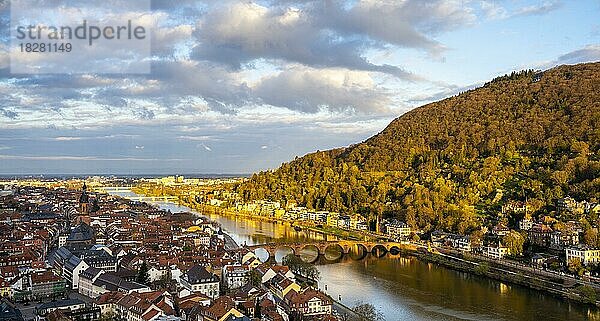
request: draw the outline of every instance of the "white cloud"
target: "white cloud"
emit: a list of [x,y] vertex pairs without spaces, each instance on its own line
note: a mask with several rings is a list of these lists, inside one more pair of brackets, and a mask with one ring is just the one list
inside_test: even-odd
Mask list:
[[389,112],[390,94],[378,86],[368,72],[346,70],[348,69],[316,69],[300,66],[296,66],[285,70],[278,74],[265,77],[253,88],[253,93],[263,103],[275,106],[285,107],[295,110],[312,113],[325,109],[334,112],[342,112],[350,110],[362,113],[377,114]]
[[0,155],[0,160],[30,160],[53,161],[108,161],[115,162],[113,161],[133,162],[174,161],[184,161],[188,159],[174,158],[148,158],[126,157],[110,157],[88,156],[70,156],[66,155],[50,156],[37,156],[15,155]]

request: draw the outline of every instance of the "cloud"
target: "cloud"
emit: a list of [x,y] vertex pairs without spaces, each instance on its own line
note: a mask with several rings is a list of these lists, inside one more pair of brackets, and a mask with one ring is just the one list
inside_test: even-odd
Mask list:
[[155,114],[154,111],[151,110],[146,107],[142,107],[137,110],[134,111],[135,116],[140,119],[145,120],[151,120],[155,118]]
[[349,9],[343,1],[323,2],[319,12],[320,23],[327,28],[331,28],[345,35],[363,35],[374,41],[390,44],[402,47],[422,49],[435,56],[440,55],[445,50],[444,46],[432,38],[432,35],[466,26],[474,22],[476,18],[472,8],[457,1],[409,1],[358,1]]
[[500,2],[491,0],[480,1],[480,8],[485,18],[493,20],[507,19],[517,17],[540,15],[545,15],[562,7],[562,2],[558,1],[548,1],[533,5],[520,7],[513,10],[509,10],[503,6]]
[[287,69],[276,75],[263,78],[253,89],[253,94],[264,104],[283,107],[303,112],[314,113],[324,109],[333,112],[355,111],[361,113],[372,114],[385,113],[389,112],[390,94],[383,89],[378,87],[368,72],[354,71],[343,69],[315,69],[298,66]]
[[66,155],[50,156],[39,156],[17,155],[0,155],[0,160],[25,160],[60,161],[113,161],[136,162],[171,161],[184,161],[188,159],[172,158],[148,158],[126,157],[110,157],[88,156],[70,156]]
[[209,141],[214,140],[216,139],[212,136],[207,135],[201,136],[192,136],[183,135],[176,137],[181,140],[198,141]]
[[54,140],[59,141],[67,141],[82,140],[82,137],[68,136],[58,136],[60,137],[55,137]]
[[480,1],[480,7],[484,17],[491,20],[502,19],[509,17],[508,11],[501,5],[495,1]]
[[559,1],[547,1],[540,4],[522,7],[516,10],[511,16],[524,16],[539,15],[543,15],[553,11],[561,7],[562,3]]
[[4,107],[0,107],[0,115],[9,119],[15,119],[18,117],[18,113],[15,112]]
[[589,62],[600,61],[600,45],[596,44],[592,45],[589,45],[583,48],[569,52],[558,57],[556,61],[557,64],[574,64],[578,63]]
[[336,67],[385,73],[404,79],[414,81],[420,78],[398,66],[384,64],[380,65],[369,62],[365,56],[366,50],[383,48],[387,45],[422,49],[434,55],[439,55],[444,49],[441,44],[427,36],[460,27],[475,19],[468,7],[442,1],[435,1],[425,4],[421,1],[385,2],[362,1],[347,10],[343,1],[306,2],[300,8],[275,6],[269,7],[253,3],[235,3],[216,8],[201,19],[194,34],[198,42],[191,55],[194,59],[215,61],[226,65],[234,69],[238,69],[259,59],[267,59],[301,64],[315,68],[325,68]]
[[542,62],[537,64],[539,69],[548,69],[554,67],[558,65],[569,65],[581,63],[591,62],[595,62],[600,61],[600,44],[591,44],[579,49],[574,50],[561,55],[554,60]]

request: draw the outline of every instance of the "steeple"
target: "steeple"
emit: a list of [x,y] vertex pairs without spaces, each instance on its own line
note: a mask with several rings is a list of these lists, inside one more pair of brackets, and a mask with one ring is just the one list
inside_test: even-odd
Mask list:
[[88,213],[89,211],[89,197],[87,193],[87,187],[85,183],[84,183],[82,188],[82,192],[79,199],[79,207],[80,213]]

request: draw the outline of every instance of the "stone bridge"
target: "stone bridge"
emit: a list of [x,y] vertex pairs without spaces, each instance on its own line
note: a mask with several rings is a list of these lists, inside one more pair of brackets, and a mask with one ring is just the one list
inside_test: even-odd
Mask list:
[[277,243],[279,242],[248,246],[244,247],[256,253],[256,249],[263,249],[267,251],[270,258],[274,258],[277,251],[283,250],[299,256],[301,253],[309,251],[314,253],[316,251],[318,255],[316,259],[320,256],[324,256],[327,251],[334,252],[335,249],[340,255],[338,258],[353,252],[357,253],[362,258],[369,253],[375,254],[381,257],[387,253],[397,254],[402,250],[415,250],[415,246],[408,243],[394,242],[353,241],[347,240],[340,240],[336,241],[300,242],[289,243],[289,242]]

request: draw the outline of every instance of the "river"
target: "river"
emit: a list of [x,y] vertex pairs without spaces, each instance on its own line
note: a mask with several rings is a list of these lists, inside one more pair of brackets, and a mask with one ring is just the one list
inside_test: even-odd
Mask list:
[[[372,303],[384,316],[386,320],[544,320],[600,320],[600,314],[597,309],[564,300],[541,292],[528,289],[520,286],[512,285],[422,262],[412,257],[390,256],[382,258],[377,258],[370,256],[358,261],[345,257],[336,263],[318,265],[321,277],[318,284],[323,289],[327,285],[327,293],[336,298],[341,297],[341,302],[350,307],[360,301]],[[251,245],[277,241],[286,242],[290,241],[323,240],[329,237],[319,233],[306,231],[297,231],[286,225],[211,214],[206,216],[220,223],[224,231],[238,243]],[[174,212],[197,212],[189,208],[170,203],[156,203],[160,208]],[[125,197],[134,195],[134,193],[114,193]]]

